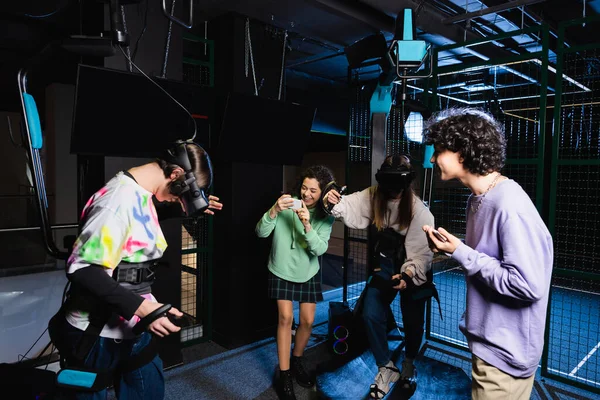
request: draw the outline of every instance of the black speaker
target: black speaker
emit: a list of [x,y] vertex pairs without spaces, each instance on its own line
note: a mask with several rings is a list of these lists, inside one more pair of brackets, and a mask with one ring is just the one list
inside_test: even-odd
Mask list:
[[359,315],[355,315],[346,302],[329,302],[329,309],[328,334],[328,348],[335,356],[351,358],[360,354],[366,350],[368,346],[368,341],[362,319]]

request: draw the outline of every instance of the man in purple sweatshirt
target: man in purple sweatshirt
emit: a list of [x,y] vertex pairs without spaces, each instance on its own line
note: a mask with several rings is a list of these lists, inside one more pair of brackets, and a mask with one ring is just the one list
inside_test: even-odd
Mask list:
[[472,399],[529,399],[535,375],[543,350],[546,315],[553,263],[553,245],[552,238],[532,201],[520,185],[500,172],[504,165],[506,144],[501,125],[488,114],[474,109],[450,109],[435,116],[428,122],[424,132],[426,144],[433,144],[435,151],[430,161],[440,169],[442,180],[459,179],[472,193],[466,205],[466,234],[463,242],[442,228],[438,228],[443,240],[435,236],[433,226],[423,226],[433,251],[444,252],[460,263],[466,275],[467,289],[466,310],[460,323],[460,329],[467,338],[472,355]]

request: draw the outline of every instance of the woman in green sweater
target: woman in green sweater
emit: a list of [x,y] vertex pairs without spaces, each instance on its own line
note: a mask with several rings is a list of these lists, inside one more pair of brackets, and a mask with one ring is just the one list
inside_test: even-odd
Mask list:
[[[326,252],[332,228],[334,217],[328,215],[318,206],[322,191],[334,178],[330,170],[323,166],[312,166],[303,172],[294,195],[283,194],[276,202],[262,217],[255,228],[258,237],[265,238],[273,233],[272,246],[268,264],[269,272],[269,296],[277,301],[279,316],[277,334],[278,357],[281,374],[279,389],[281,397],[285,399],[295,399],[292,379],[294,375],[298,384],[304,387],[312,387],[315,381],[306,371],[302,358],[303,353],[311,334],[317,302],[323,299],[321,288],[318,257]],[[293,313],[293,301],[300,302],[300,321],[296,332],[293,352],[290,360]]]

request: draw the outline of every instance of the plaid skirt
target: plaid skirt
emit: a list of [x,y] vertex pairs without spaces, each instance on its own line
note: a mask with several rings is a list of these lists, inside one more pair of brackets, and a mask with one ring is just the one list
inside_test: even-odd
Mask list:
[[273,299],[295,301],[309,303],[316,303],[323,300],[320,276],[320,271],[308,281],[303,283],[299,283],[288,281],[278,277],[269,271],[269,297]]

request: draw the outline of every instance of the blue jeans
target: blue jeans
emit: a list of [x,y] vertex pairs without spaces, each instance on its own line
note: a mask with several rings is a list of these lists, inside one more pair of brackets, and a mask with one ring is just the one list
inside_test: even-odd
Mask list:
[[[391,292],[382,293],[380,289],[368,285],[365,295],[363,306],[363,316],[366,326],[366,331],[370,347],[378,367],[385,366],[390,360],[390,355],[387,337],[388,331],[388,319],[389,307],[395,296],[396,290],[390,287]],[[406,289],[401,292],[400,299],[405,338],[404,342],[406,358],[415,359],[420,349],[424,328],[424,317],[426,300],[413,300],[410,289]],[[374,273],[388,282],[394,274],[394,267],[392,262],[382,258],[380,266],[381,270]]]
[[[158,354],[151,362],[135,370],[119,374],[114,381],[114,388],[117,398],[121,400],[162,400],[164,396],[164,385],[163,364]],[[145,332],[139,337],[132,340],[121,340],[99,337],[85,360],[85,367],[97,370],[114,368],[119,362],[139,353],[143,348],[149,344],[152,338],[150,333]],[[70,325],[62,315],[56,315],[49,324],[49,332],[51,339],[62,355],[71,354],[84,332]],[[70,390],[65,390],[64,399],[81,400],[107,400],[107,389],[96,392],[77,392]]]

